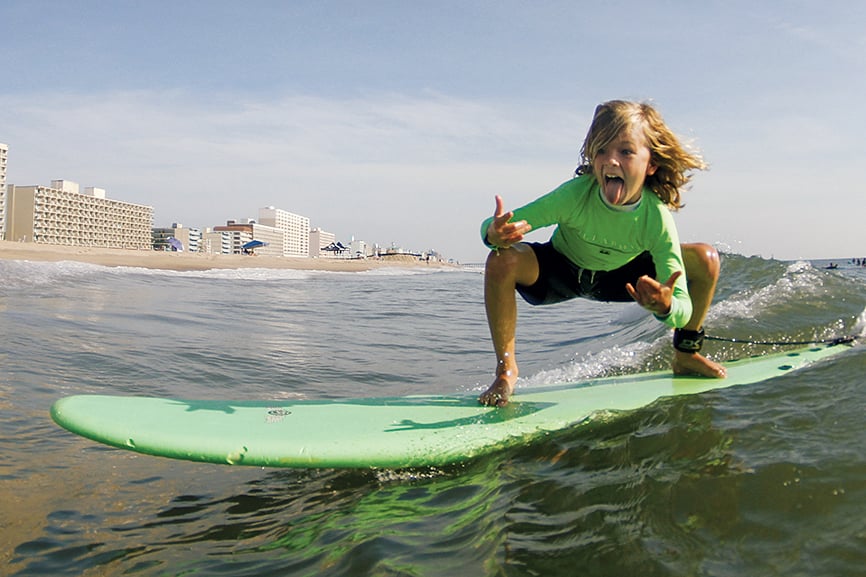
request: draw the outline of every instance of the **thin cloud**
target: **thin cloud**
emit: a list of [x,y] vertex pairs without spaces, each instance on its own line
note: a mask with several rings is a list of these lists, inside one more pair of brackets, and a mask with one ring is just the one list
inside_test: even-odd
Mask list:
[[564,181],[576,159],[580,133],[574,130],[586,122],[568,111],[523,109],[515,105],[476,102],[431,95],[422,99],[391,95],[341,100],[292,95],[273,99],[233,101],[226,96],[203,102],[186,93],[133,92],[0,99],[0,107],[17,112],[5,128],[10,150],[9,182],[20,184],[46,184],[50,179],[63,178],[107,189],[110,197],[154,205],[158,225],[177,220],[193,226],[213,226],[229,218],[255,216],[258,207],[272,205],[309,216],[315,225],[383,244],[392,242],[460,253],[464,248],[454,235],[465,234],[464,243],[477,243],[475,227],[489,210],[493,193],[508,193],[517,182],[525,186],[521,197],[510,195],[522,203],[557,183],[529,186],[541,172],[554,171]]

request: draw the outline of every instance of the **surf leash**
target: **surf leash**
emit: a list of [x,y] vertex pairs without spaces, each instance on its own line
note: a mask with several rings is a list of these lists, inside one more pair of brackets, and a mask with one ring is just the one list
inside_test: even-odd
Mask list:
[[842,344],[849,344],[861,337],[857,336],[848,336],[824,339],[820,339],[801,341],[761,341],[705,335],[704,338],[708,340],[755,345],[774,346],[784,346],[791,345],[802,346],[814,344],[827,344],[831,346]]

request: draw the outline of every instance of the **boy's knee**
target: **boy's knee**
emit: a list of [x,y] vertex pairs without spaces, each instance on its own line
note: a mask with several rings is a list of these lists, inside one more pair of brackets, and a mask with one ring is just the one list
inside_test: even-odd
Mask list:
[[684,245],[683,257],[687,268],[687,275],[693,277],[699,276],[713,278],[718,278],[720,269],[720,258],[717,250],[711,245],[704,243],[693,243],[695,244]]
[[516,250],[510,249],[502,249],[491,251],[488,256],[485,267],[485,273],[488,277],[495,278],[506,278],[513,275],[519,265],[519,257]]

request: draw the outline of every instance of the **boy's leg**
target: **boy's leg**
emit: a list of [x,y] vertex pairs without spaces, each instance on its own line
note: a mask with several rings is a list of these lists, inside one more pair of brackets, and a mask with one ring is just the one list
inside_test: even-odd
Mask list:
[[[689,292],[693,306],[693,312],[688,324],[683,327],[684,330],[697,332],[701,330],[713,298],[720,270],[719,253],[710,245],[702,243],[681,245]],[[676,350],[672,366],[675,374],[696,374],[709,377],[722,378],[727,375],[724,367],[704,357],[697,351],[692,352]]]
[[479,400],[483,405],[504,406],[513,392],[518,376],[518,368],[515,356],[515,337],[517,317],[516,284],[531,285],[538,279],[539,271],[538,261],[532,248],[522,243],[518,243],[509,248],[491,252],[488,257],[485,269],[485,305],[489,327],[497,362],[494,381],[486,391],[480,395]]

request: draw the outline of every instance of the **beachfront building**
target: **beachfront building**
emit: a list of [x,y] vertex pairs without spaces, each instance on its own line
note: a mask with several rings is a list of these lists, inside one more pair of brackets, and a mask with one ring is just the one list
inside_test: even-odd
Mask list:
[[336,256],[336,250],[326,250],[330,247],[335,246],[336,242],[336,234],[324,231],[320,228],[312,228],[309,233],[309,255],[311,258],[324,257],[331,257]]
[[155,227],[152,230],[152,245],[154,250],[161,251],[169,251],[173,249],[169,241],[169,239],[173,238],[173,228]]
[[352,238],[350,246],[350,252],[353,258],[367,258],[373,256],[374,254],[373,248],[365,241]]
[[159,250],[195,252],[200,252],[202,233],[200,229],[185,227],[179,223],[173,223],[171,227],[152,228],[153,246],[154,250]]
[[7,167],[8,145],[0,142],[0,240],[5,240],[6,211],[6,181]]
[[266,256],[284,256],[283,237],[283,231],[274,227],[261,224],[253,220],[248,220],[241,222],[229,220],[226,225],[213,227],[213,231],[228,233],[230,240],[232,254],[244,254],[243,245],[255,240],[266,244],[254,249],[255,254]]
[[259,209],[258,222],[263,225],[272,227],[281,231],[283,235],[283,256],[300,257],[308,257],[310,242],[310,219],[270,206]]
[[77,183],[64,180],[53,180],[50,187],[37,185],[29,186],[8,185],[6,199],[6,240],[62,245],[152,250],[152,235],[153,207],[105,198],[105,189],[88,186],[82,194]]
[[233,238],[233,233],[228,232],[216,231],[211,228],[206,228],[202,234],[199,248],[199,252],[210,254],[232,254]]

